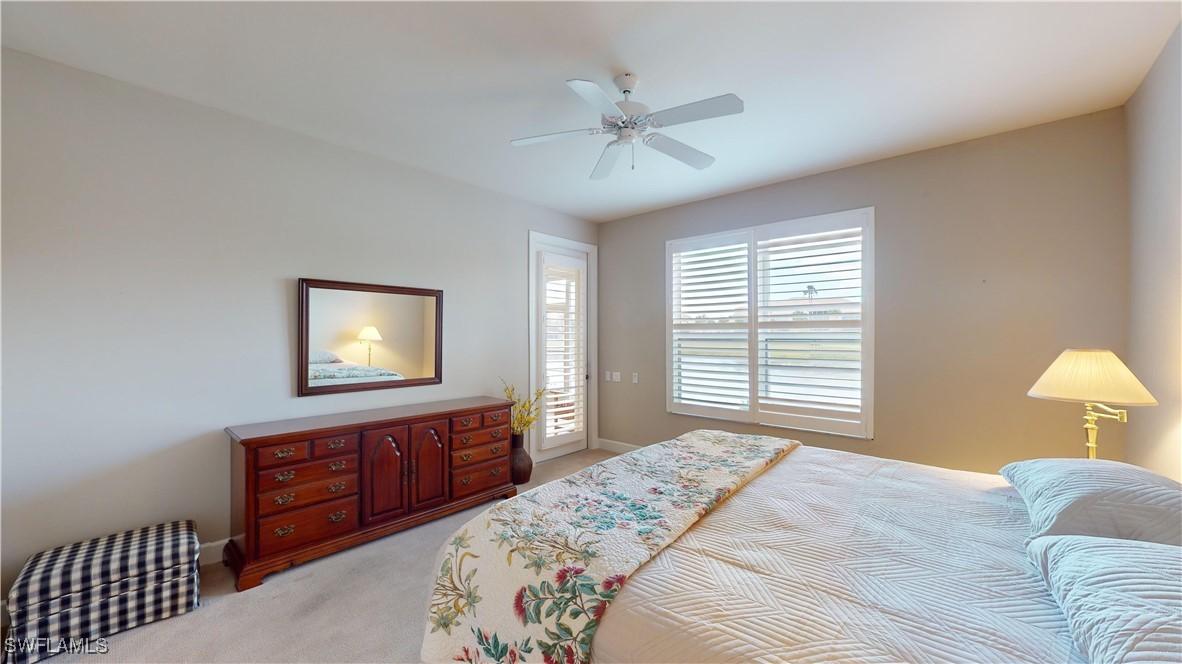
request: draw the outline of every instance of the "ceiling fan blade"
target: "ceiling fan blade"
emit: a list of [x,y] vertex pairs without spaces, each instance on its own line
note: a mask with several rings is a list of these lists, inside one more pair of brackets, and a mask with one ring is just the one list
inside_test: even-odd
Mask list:
[[689,146],[679,141],[660,134],[653,133],[645,136],[644,143],[652,148],[699,170],[705,169],[714,163],[714,157]]
[[740,113],[744,111],[744,105],[742,100],[734,94],[727,94],[651,113],[648,117],[650,127],[657,128]]
[[605,133],[602,128],[588,128],[582,129],[564,131],[513,139],[510,142],[511,145],[516,146],[528,145],[555,140],[566,137],[580,135],[593,135]]
[[612,170],[624,145],[625,144],[617,140],[611,142],[606,145],[600,158],[592,172],[589,178],[597,180],[606,178]]
[[576,79],[566,80],[567,85],[586,102],[595,108],[600,114],[609,118],[623,118],[623,113],[600,86],[591,81]]

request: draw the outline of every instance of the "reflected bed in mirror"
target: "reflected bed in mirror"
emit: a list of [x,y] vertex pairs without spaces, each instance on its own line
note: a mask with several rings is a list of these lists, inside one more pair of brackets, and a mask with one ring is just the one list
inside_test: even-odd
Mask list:
[[309,279],[299,279],[299,364],[297,393],[301,396],[441,383],[442,291],[425,289]]

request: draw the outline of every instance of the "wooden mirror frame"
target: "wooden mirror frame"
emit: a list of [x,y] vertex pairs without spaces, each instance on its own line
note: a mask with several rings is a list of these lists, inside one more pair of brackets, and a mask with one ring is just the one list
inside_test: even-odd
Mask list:
[[[298,282],[297,396],[306,396],[438,384],[442,383],[442,328],[443,316],[442,307],[443,291],[439,290],[314,279],[300,278]],[[429,377],[405,379],[400,381],[378,381],[337,385],[313,386],[308,385],[309,329],[309,290],[316,288],[435,297],[435,353],[434,376]]]

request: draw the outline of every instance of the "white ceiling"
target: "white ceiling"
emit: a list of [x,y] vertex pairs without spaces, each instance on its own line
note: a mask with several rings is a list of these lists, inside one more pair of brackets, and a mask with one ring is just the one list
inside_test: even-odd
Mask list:
[[[651,3],[3,3],[3,42],[6,46],[405,163],[589,219],[606,220],[831,169],[1118,106],[1129,98],[1179,21],[1180,3],[817,4]],[[642,78],[633,99],[658,109],[732,91],[746,101],[746,113],[667,129],[663,132],[718,157],[712,168],[698,172],[648,149],[638,151],[636,171],[621,166],[604,182],[587,179],[607,138],[596,136],[519,148],[507,145],[511,137],[598,125],[598,116],[562,84],[568,77],[593,79],[612,92],[611,77],[628,70]]]

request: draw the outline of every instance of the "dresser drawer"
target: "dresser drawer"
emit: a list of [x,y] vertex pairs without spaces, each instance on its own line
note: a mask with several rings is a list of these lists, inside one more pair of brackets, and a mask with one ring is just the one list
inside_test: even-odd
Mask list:
[[508,456],[510,446],[510,442],[502,442],[451,451],[451,467],[454,469]]
[[292,511],[260,519],[258,543],[260,558],[265,556],[353,531],[358,528],[358,498],[354,496]]
[[257,464],[258,468],[264,468],[306,460],[310,458],[308,441],[263,447],[257,448]]
[[493,442],[509,442],[509,431],[507,426],[495,428],[477,431],[451,436],[451,449],[453,450],[471,447]]
[[453,499],[476,493],[488,488],[509,483],[509,459],[500,459],[500,460],[452,471],[451,494]]
[[339,498],[356,494],[358,490],[357,475],[350,476],[307,483],[273,491],[259,495],[257,513],[260,517],[278,512],[303,507],[331,499]]
[[482,419],[483,427],[495,427],[509,424],[510,416],[510,411],[506,409],[483,413]]
[[357,479],[357,455],[349,455],[257,472],[257,489],[260,493],[325,479],[350,477]]
[[348,434],[317,439],[313,441],[313,453],[316,458],[322,458],[347,453],[356,453],[359,448],[359,443],[360,433]]
[[482,415],[478,413],[451,418],[451,430],[453,433],[478,429],[482,426]]

